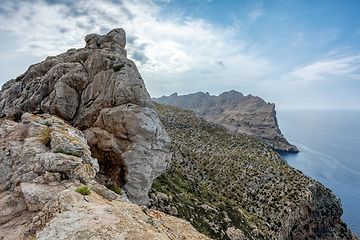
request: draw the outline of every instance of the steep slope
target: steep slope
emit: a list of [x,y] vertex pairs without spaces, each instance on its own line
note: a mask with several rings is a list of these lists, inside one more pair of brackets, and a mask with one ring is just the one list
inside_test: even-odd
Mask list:
[[298,149],[293,145],[289,144],[283,135],[282,135],[277,122],[275,108],[274,104],[267,103],[259,97],[255,97],[250,95],[246,96],[236,91],[232,90],[232,91],[222,93],[218,96],[212,96],[208,93],[204,93],[200,92],[192,94],[179,96],[175,93],[168,97],[164,96],[159,98],[153,98],[157,103],[179,107],[183,109],[192,110],[199,116],[210,122],[221,124],[229,131],[233,133],[242,133],[256,138],[272,148],[278,150],[293,152],[298,152]]
[[22,75],[5,83],[0,93],[0,115],[9,119],[19,120],[23,112],[46,112],[60,117],[72,125],[84,131],[85,137],[88,141],[93,157],[97,158],[100,169],[98,177],[104,180],[111,179],[126,190],[130,199],[137,204],[149,204],[147,194],[154,178],[163,173],[171,157],[170,149],[170,141],[159,120],[154,106],[147,91],[143,81],[134,63],[126,57],[126,38],[124,29],[115,29],[104,35],[90,34],[85,37],[86,47],[79,49],[71,49],[60,55],[49,57],[44,61],[33,65]]
[[159,116],[172,140],[172,148],[174,152],[171,165],[168,171],[155,180],[150,195],[152,199],[152,207],[184,218],[191,222],[199,231],[215,239],[238,239],[234,235],[246,237],[250,239],[358,239],[341,220],[342,210],[340,199],[336,197],[332,191],[290,166],[275,152],[254,138],[239,134],[228,134],[222,126],[210,123],[198,117],[191,111],[185,111],[178,108],[161,105],[157,105]]
[[[96,159],[92,158],[84,135],[78,130],[65,123],[62,119],[46,114],[35,115],[24,112],[19,122],[0,118],[0,239],[14,240],[29,239],[65,239],[183,239],[208,239],[207,237],[199,233],[187,222],[165,214],[135,205],[122,196],[110,190],[94,181],[95,174],[99,169]],[[84,188],[85,183],[90,195],[82,195],[80,189]]]

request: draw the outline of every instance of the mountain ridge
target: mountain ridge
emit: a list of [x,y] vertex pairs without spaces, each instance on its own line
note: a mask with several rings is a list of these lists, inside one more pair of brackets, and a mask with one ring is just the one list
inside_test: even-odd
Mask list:
[[290,152],[298,152],[297,147],[289,143],[282,134],[278,125],[275,108],[275,104],[271,103],[267,103],[259,97],[249,95],[245,96],[241,93],[234,90],[223,93],[217,96],[211,95],[209,93],[199,92],[186,95],[179,95],[175,93],[167,97],[163,96],[159,98],[152,98],[155,102],[166,105],[179,107],[183,109],[192,110],[199,116],[210,122],[218,123],[224,126],[229,132],[245,134],[254,137],[258,139],[273,149]]

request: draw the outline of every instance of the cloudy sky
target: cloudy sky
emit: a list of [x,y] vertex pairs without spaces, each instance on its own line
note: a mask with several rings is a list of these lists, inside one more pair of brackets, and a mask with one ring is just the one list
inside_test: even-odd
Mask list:
[[360,109],[360,1],[355,0],[209,0],[22,0],[0,0],[0,85],[24,72],[29,65],[44,60],[47,56],[60,54],[70,48],[80,48],[85,45],[84,38],[87,33],[105,34],[114,28],[123,27],[127,33],[127,45],[128,57],[135,61],[151,95],[157,97],[174,93],[184,94],[201,91],[216,95],[232,89],[248,94],[259,96],[267,101],[276,103],[277,109],[325,108],[346,109]]

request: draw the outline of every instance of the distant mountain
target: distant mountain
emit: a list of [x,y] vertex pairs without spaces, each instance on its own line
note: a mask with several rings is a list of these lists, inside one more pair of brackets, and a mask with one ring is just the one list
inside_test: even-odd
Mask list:
[[213,96],[208,93],[201,92],[180,96],[176,93],[169,96],[163,96],[159,98],[152,98],[155,102],[171,106],[176,106],[186,110],[191,110],[195,112],[197,116],[201,117],[210,122],[221,124],[230,132],[244,134],[256,138],[270,147],[277,150],[292,152],[298,152],[297,147],[289,143],[281,133],[276,118],[275,104],[271,103],[267,103],[262,99],[258,97],[250,95],[245,96],[241,93],[234,90],[222,93],[218,96]]

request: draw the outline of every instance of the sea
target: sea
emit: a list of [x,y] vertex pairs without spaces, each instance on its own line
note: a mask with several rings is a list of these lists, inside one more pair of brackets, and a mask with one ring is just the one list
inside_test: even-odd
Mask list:
[[300,151],[299,153],[288,153],[280,152],[280,155],[287,161],[289,165],[301,171],[333,191],[341,200],[344,212],[341,218],[350,228],[352,232],[360,236],[360,110],[278,110],[277,113],[278,124],[283,134],[290,143],[296,145]]

